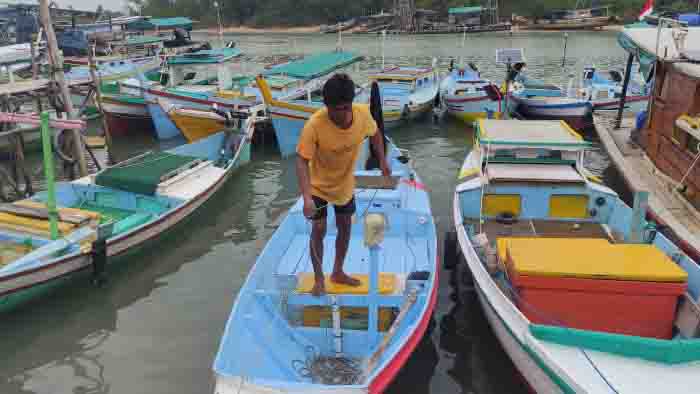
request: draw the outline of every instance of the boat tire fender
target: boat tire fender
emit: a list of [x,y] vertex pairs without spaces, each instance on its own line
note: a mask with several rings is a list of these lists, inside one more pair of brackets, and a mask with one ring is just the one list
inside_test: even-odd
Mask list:
[[457,262],[457,235],[455,231],[451,231],[446,233],[443,246],[443,265],[445,269],[450,270],[455,269]]
[[92,278],[93,283],[98,287],[102,285],[106,282],[106,278],[104,276],[104,271],[107,259],[107,242],[106,238],[102,238],[93,242],[92,247],[92,263],[93,267]]
[[496,217],[496,221],[499,223],[504,224],[513,224],[517,222],[518,221],[516,216],[514,213],[505,211],[507,212],[503,212],[499,213]]

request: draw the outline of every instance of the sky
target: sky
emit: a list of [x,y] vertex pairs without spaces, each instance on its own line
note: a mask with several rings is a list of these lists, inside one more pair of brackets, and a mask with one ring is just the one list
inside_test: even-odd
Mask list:
[[90,11],[95,11],[97,7],[100,3],[103,7],[103,8],[115,11],[123,11],[127,0],[57,0],[56,2],[62,7],[67,7],[70,5],[72,5],[74,9]]

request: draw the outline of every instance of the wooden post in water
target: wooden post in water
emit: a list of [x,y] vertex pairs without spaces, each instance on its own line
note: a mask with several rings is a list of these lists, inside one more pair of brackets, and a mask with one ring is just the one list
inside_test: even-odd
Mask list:
[[619,102],[619,106],[615,125],[615,129],[619,129],[621,127],[621,123],[625,104],[626,104],[626,98],[630,77],[632,65],[634,58],[634,56],[631,52],[628,57],[623,84],[621,95]]
[[96,106],[102,118],[103,128],[105,136],[105,141],[108,151],[108,158],[110,153],[112,150],[112,141],[110,129],[104,113],[102,105],[101,86],[101,79],[98,72],[96,70],[97,66],[94,57],[95,46],[93,45],[88,50],[88,54],[89,68],[95,91],[95,100]]
[[[62,57],[60,56],[56,38],[50,15],[48,0],[39,0],[40,6],[39,11],[40,23],[45,31],[52,77],[58,84],[64,105],[70,119],[75,118],[75,114],[67,84],[64,77],[63,62]],[[75,160],[77,161],[81,176],[88,175],[87,166],[83,150],[84,146],[82,138],[79,130],[72,130]]]

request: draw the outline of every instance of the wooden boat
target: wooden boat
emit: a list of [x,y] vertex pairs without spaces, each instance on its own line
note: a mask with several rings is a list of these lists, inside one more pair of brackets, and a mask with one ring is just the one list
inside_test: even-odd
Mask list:
[[[250,143],[253,132],[254,116],[245,123],[241,130],[221,132],[195,142],[160,152],[148,152],[91,175],[72,182],[61,182],[56,184],[56,203],[60,211],[86,213],[100,221],[99,231],[110,234],[105,242],[105,255],[111,263],[117,257],[156,240],[160,236],[180,223],[214,195],[232,175],[237,168],[250,160]],[[27,269],[8,271],[6,276],[0,268],[0,311],[9,310],[54,288],[77,276],[90,270],[92,259],[90,247],[57,257],[48,263]],[[50,200],[47,193],[42,192],[18,204],[41,208]],[[6,220],[14,227],[14,231],[32,232],[36,227],[45,231],[46,223],[34,223],[30,226],[23,222]]]
[[[599,70],[592,66],[584,68],[583,75],[583,84],[582,89],[593,107],[593,111],[600,110],[614,110],[619,108],[620,99],[623,87],[623,72],[614,69],[610,70]],[[646,83],[630,79],[628,86],[625,104],[625,110],[636,112],[643,110],[648,105],[649,93]]]
[[475,68],[457,67],[448,74],[442,81],[440,85],[440,98],[447,108],[448,113],[467,122],[472,122],[477,119],[491,117],[500,117],[503,105],[500,90],[497,85],[486,79],[481,78],[480,73]]
[[[440,82],[437,71],[431,67],[388,66],[378,72],[370,72],[368,76],[369,80],[378,82],[382,103],[382,108],[384,116],[384,123],[386,128],[396,127],[400,122],[410,120],[424,115],[432,109],[439,88]],[[369,101],[370,90],[366,88],[358,97],[356,101],[365,103]]]
[[[271,87],[270,80],[269,76],[257,76],[255,87],[259,92],[273,124],[276,138],[281,154],[286,156],[295,154],[296,147],[304,122],[316,111],[323,106],[321,92],[323,85],[333,72],[342,71],[361,61],[363,57],[347,52],[330,52],[318,54],[289,67],[282,68],[288,76],[308,79],[309,83],[300,90],[285,94],[276,93]],[[360,95],[365,89],[357,88],[355,102],[360,102]],[[281,71],[277,67],[275,71]]]
[[700,381],[699,345],[697,303],[700,292],[700,267],[667,238],[644,219],[646,193],[637,193],[633,209],[626,205],[614,191],[594,180],[582,166],[584,153],[589,145],[563,123],[556,121],[480,120],[473,150],[464,162],[454,197],[454,219],[457,243],[462,259],[456,261],[454,237],[447,237],[445,261],[455,263],[457,269],[470,271],[479,301],[495,334],[534,393],[598,393],[683,392]]
[[[677,238],[680,246],[695,259],[700,258],[700,215],[697,208],[697,196],[700,189],[700,171],[697,167],[697,145],[700,140],[695,116],[700,110],[696,102],[687,99],[697,88],[700,68],[682,55],[674,43],[671,28],[661,27],[661,33],[657,29],[643,28],[629,28],[621,32],[618,40],[627,51],[642,64],[644,70],[653,74],[655,85],[650,103],[648,119],[637,126],[632,118],[621,118],[621,128],[616,128],[616,119],[604,114],[596,114],[595,119],[596,131],[609,156],[632,191],[645,190],[650,191],[649,208],[650,216],[667,227]],[[686,53],[700,49],[700,28],[689,28],[684,44]],[[655,57],[657,34],[660,34],[659,48],[664,48],[666,57]]]
[[165,110],[170,119],[181,132],[188,142],[193,142],[220,131],[224,129],[226,121],[224,117],[212,110],[203,110],[187,108],[180,108],[175,107]]
[[593,105],[588,99],[586,91],[571,89],[564,89],[558,86],[529,78],[523,74],[519,74],[513,83],[507,102],[508,110],[526,119],[549,120],[564,120],[577,130],[583,130],[592,124],[591,117]]
[[569,10],[556,10],[552,11],[545,18],[539,19],[534,23],[521,26],[526,29],[547,30],[575,30],[599,28],[610,24],[613,19],[608,13],[608,6],[602,7],[584,8]]
[[[384,391],[419,342],[428,327],[436,301],[438,280],[435,227],[426,190],[413,170],[408,166],[396,147],[389,145],[388,156],[392,170],[390,181],[382,176],[378,170],[365,170],[363,159],[356,173],[357,183],[355,197],[358,209],[345,262],[345,271],[362,279],[363,286],[352,288],[326,282],[327,295],[316,297],[309,294],[314,279],[308,247],[311,225],[303,216],[301,198],[291,209],[258,258],[239,293],[226,326],[214,364],[217,393],[380,393]],[[335,233],[333,210],[329,210],[328,236],[324,239],[324,268],[327,273],[332,265]]]

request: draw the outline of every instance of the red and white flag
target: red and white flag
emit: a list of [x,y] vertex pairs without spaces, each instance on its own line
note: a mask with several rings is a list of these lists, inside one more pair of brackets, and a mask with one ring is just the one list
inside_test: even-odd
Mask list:
[[639,16],[639,20],[642,21],[646,16],[650,15],[653,11],[653,0],[646,0],[646,1]]

